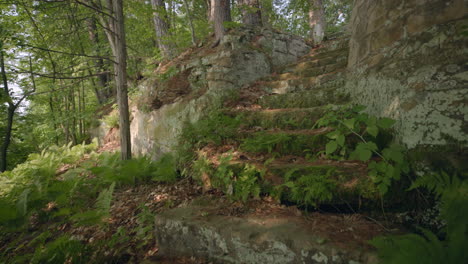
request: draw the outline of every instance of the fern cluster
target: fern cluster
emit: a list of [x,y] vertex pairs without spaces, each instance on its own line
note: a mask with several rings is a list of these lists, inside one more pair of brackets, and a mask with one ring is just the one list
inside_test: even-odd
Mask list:
[[334,130],[326,135],[328,139],[324,152],[328,157],[339,160],[343,159],[358,160],[368,162],[369,176],[376,185],[381,194],[386,194],[392,182],[400,179],[402,173],[409,173],[409,165],[405,157],[405,149],[397,144],[391,143],[392,138],[389,131],[396,121],[388,118],[377,118],[362,112],[365,107],[361,106],[345,106],[335,109],[331,109],[320,119],[316,123],[316,127],[332,127]]
[[297,169],[291,169],[284,175],[285,183],[276,187],[272,195],[281,200],[282,195],[287,197],[285,199],[295,202],[300,205],[317,207],[321,203],[333,200],[333,194],[337,188],[336,183],[330,178],[334,170],[333,168],[324,168],[305,173],[300,171]]
[[265,172],[256,168],[254,165],[244,165],[240,168],[230,164],[232,156],[229,155],[220,157],[220,163],[215,167],[211,162],[204,157],[201,157],[194,162],[194,170],[196,179],[201,181],[202,173],[209,176],[212,186],[222,191],[227,195],[234,200],[239,200],[245,202],[251,197],[259,197],[261,190],[260,184]]
[[433,192],[440,199],[442,207],[441,213],[441,217],[446,223],[446,227],[444,228],[445,238],[441,239],[431,231],[421,228],[419,234],[410,234],[399,236],[380,237],[370,241],[374,246],[378,248],[381,263],[397,264],[416,263],[465,263],[468,258],[468,251],[465,249],[468,244],[468,179],[462,179],[455,175],[449,175],[443,172],[438,174],[427,175],[416,180],[411,188],[424,187]]
[[[105,225],[110,215],[111,206],[115,190],[122,185],[128,185],[141,183],[149,181],[164,182],[174,182],[178,176],[175,159],[172,155],[166,155],[156,162],[144,157],[134,159],[127,161],[121,161],[118,153],[96,153],[97,141],[89,145],[51,147],[40,154],[31,154],[27,162],[17,166],[14,170],[0,174],[0,233],[18,232],[19,234],[31,227],[31,218],[38,225],[50,222],[65,222],[76,226],[85,225]],[[5,261],[9,263],[66,263],[70,260],[74,263],[86,263],[90,260],[88,251],[96,250],[69,236],[61,236],[54,239],[54,234],[48,231],[33,234],[34,239],[26,246],[30,248],[37,248],[33,253],[23,256],[16,256],[13,260],[10,255],[26,235],[20,235],[17,241],[11,241],[10,246],[5,246],[6,251],[0,253],[0,262]],[[146,243],[152,236],[150,221],[152,217],[148,211],[143,210],[138,217],[139,227],[133,231],[137,236],[138,243]],[[106,243],[97,247],[107,248]],[[124,237],[119,237],[119,244]]]

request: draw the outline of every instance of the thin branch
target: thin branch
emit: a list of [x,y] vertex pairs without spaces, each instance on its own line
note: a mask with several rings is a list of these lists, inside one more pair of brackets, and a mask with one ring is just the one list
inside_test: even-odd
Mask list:
[[96,56],[84,54],[72,53],[60,51],[48,49],[48,48],[39,47],[26,44],[27,45],[22,45],[24,46],[49,52],[63,54],[72,56],[76,56],[92,58],[96,59],[103,59],[108,60],[114,63],[116,63],[116,62],[108,57],[104,56]]
[[[105,71],[103,72],[99,72],[94,74],[90,74],[85,76],[76,77],[72,76],[64,76],[50,75],[42,73],[34,72],[33,74],[40,77],[48,78],[58,80],[65,80],[82,79],[86,79],[92,77],[101,76],[99,75],[111,73],[110,71]],[[28,71],[18,71],[14,70],[13,72],[17,73],[18,74],[22,74],[31,73]]]
[[75,0],[76,3],[82,5],[99,13],[112,19],[114,19],[113,16],[103,11],[102,8],[91,6],[93,5],[88,4],[78,0]]

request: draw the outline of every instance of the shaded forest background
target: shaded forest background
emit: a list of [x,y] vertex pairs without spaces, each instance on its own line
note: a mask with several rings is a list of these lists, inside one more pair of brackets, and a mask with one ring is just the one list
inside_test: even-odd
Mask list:
[[[0,45],[4,67],[2,74],[2,98],[0,128],[3,149],[8,149],[5,169],[9,170],[25,160],[30,153],[39,152],[50,145],[76,144],[89,140],[89,129],[97,124],[96,112],[115,103],[115,90],[112,47],[105,35],[109,33],[107,1],[28,1],[1,1],[0,32]],[[123,2],[126,35],[127,71],[130,98],[138,93],[136,88],[138,81],[147,76],[164,60],[173,58],[192,45],[200,45],[213,31],[213,24],[210,20],[211,1],[199,0],[187,0],[151,1],[129,0]],[[306,37],[311,35],[309,15],[313,1],[298,0],[288,1],[252,1],[257,6],[247,10],[250,3],[232,2],[230,13],[232,21],[223,23],[225,29],[240,27],[243,22],[243,13],[260,13],[264,26]],[[350,15],[351,1],[347,0],[323,0],[328,33],[339,32],[346,24]],[[9,118],[13,118],[10,144],[6,145]]]

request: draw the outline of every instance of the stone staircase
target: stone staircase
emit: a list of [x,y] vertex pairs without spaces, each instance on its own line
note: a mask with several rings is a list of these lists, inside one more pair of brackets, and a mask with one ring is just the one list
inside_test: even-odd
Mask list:
[[349,102],[347,95],[341,92],[339,88],[344,85],[344,78],[347,61],[347,47],[348,39],[344,37],[326,42],[323,46],[314,49],[296,63],[288,65],[279,73],[270,76],[252,85],[243,88],[237,104],[232,104],[224,111],[227,115],[240,118],[242,122],[238,137],[233,144],[204,152],[209,160],[224,155],[231,155],[233,164],[245,165],[250,164],[266,171],[265,177],[266,185],[277,186],[285,182],[285,175],[292,173],[296,175],[327,175],[335,184],[337,189],[333,199],[329,203],[335,206],[343,204],[360,206],[363,197],[373,201],[376,197],[374,187],[367,175],[367,164],[359,161],[344,161],[328,160],[322,155],[316,155],[324,150],[328,140],[326,134],[333,130],[327,127],[317,128],[314,125],[332,105],[338,106]]
[[[326,178],[334,183],[333,198],[326,201],[327,206],[337,208],[353,207],[357,210],[363,199],[375,200],[372,183],[367,174],[367,164],[362,162],[330,160],[317,153],[323,151],[328,140],[326,134],[334,130],[329,127],[316,127],[315,123],[329,110],[329,104],[338,105],[347,103],[349,98],[338,90],[343,85],[347,54],[347,39],[343,38],[326,42],[323,46],[314,49],[295,64],[288,65],[280,72],[243,88],[235,101],[226,102],[223,114],[241,122],[236,134],[220,144],[210,144],[198,150],[199,160],[211,162],[210,167],[221,167],[222,157],[228,157],[229,170],[237,171],[253,167],[262,173],[261,191],[267,193],[284,184],[288,178],[297,181],[300,176]],[[298,207],[281,205],[266,196],[259,200],[251,200],[246,203],[228,203],[225,207],[231,210],[238,204],[246,214],[223,215],[218,213],[224,210],[220,199],[198,201],[158,216],[156,223],[157,237],[160,253],[166,256],[195,256],[209,259],[218,263],[377,263],[375,252],[368,246],[367,241],[383,232],[381,227],[358,214],[311,213],[304,217]],[[217,191],[210,192],[208,182],[216,176],[203,172],[200,180],[204,182],[205,191],[216,195]],[[224,126],[217,121],[216,126]]]

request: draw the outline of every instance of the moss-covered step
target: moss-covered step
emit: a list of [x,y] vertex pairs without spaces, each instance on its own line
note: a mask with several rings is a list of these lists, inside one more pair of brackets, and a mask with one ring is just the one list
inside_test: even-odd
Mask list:
[[248,159],[243,155],[244,159],[235,158],[231,160],[231,164],[238,170],[247,164],[255,166],[259,171],[263,171],[262,192],[271,194],[282,201],[292,202],[299,205],[309,206],[330,205],[340,205],[347,204],[355,208],[361,206],[372,207],[378,204],[380,197],[377,187],[368,175],[366,163],[357,161],[347,161],[325,160],[307,161],[304,157],[289,155],[281,156],[275,160],[269,159],[266,161],[258,160],[251,157]]
[[279,186],[278,183],[282,184],[281,199],[308,206],[323,204],[330,205],[348,204],[353,205],[359,204],[364,200],[376,204],[380,196],[376,186],[367,174],[367,166],[365,163],[345,161],[319,160],[314,162],[302,162],[298,161],[287,163],[274,161],[268,164],[268,170],[270,174],[275,176],[265,176],[266,180],[271,182],[271,186]]
[[[262,82],[257,84],[258,87],[268,93],[282,94],[301,91],[314,89],[322,87],[334,87],[336,88],[344,85],[345,82],[344,69],[340,69],[333,72],[320,75],[312,77],[305,77],[301,75],[291,73],[283,74],[282,77],[275,77],[278,78],[286,78],[283,80],[278,80],[276,79],[269,81]],[[287,79],[284,75],[290,75]]]
[[347,57],[349,50],[349,48],[348,47],[344,47],[342,48],[341,48],[333,50],[322,49],[318,49],[312,52],[312,53],[305,56],[304,57],[304,58],[309,57],[315,59],[321,59],[329,57],[342,58]]
[[316,121],[323,116],[327,109],[326,107],[322,106],[321,107],[303,108],[293,108],[271,109],[255,109],[227,110],[224,112],[228,115],[233,116],[241,115],[241,128],[246,129],[257,127],[264,129],[276,128],[281,129],[303,129],[312,128]]
[[299,62],[292,64],[290,64],[286,66],[284,71],[282,72],[292,72],[298,69],[302,69],[320,66],[323,66],[336,63],[338,62],[336,57],[334,56],[329,56],[331,57],[327,57],[320,59],[316,59],[312,57],[308,57],[302,58]]
[[345,92],[339,91],[336,87],[330,86],[332,87],[322,87],[311,90],[301,91],[292,93],[280,94],[272,94],[263,96],[259,98],[258,103],[260,105],[264,108],[286,108],[291,107],[304,108],[308,108],[326,105],[329,104],[344,104],[349,102],[349,97]]
[[315,154],[318,152],[323,151],[328,140],[326,136],[327,130],[305,130],[293,131],[284,130],[273,133],[265,131],[256,132],[241,140],[240,149],[245,152],[263,154],[269,154],[274,153],[279,156],[288,155],[306,156]]
[[313,77],[325,74],[334,72],[338,70],[343,69],[346,67],[347,62],[345,61],[343,62],[335,63],[322,66],[318,66],[305,68],[299,68],[295,69],[295,72],[299,75],[305,77]]

